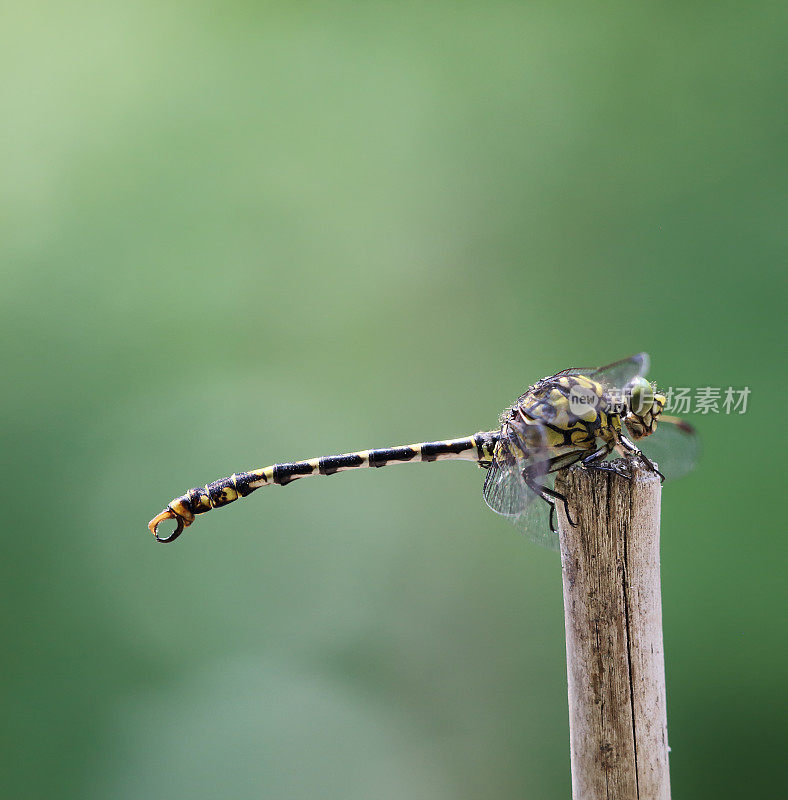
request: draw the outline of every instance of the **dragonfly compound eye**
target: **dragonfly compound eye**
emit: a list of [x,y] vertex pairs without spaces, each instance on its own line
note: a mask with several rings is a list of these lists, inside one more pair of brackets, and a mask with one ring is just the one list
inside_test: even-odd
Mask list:
[[644,377],[638,377],[631,382],[629,389],[629,410],[637,416],[641,416],[651,409],[654,403],[655,397],[654,391],[652,386]]

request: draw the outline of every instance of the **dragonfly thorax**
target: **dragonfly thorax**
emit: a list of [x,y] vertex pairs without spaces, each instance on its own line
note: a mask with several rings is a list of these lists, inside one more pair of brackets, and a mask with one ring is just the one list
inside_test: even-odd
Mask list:
[[634,440],[653,434],[658,417],[664,408],[666,401],[645,378],[637,376],[620,389],[613,389],[589,376],[580,374],[559,374],[536,383],[503,415],[501,445],[516,457],[546,449],[552,458],[572,452],[595,450],[600,440],[613,443],[620,439],[623,421]]
[[557,375],[534,384],[502,417],[502,444],[509,449],[521,449],[527,452],[546,449],[552,457],[571,451],[593,450],[598,438],[609,441],[621,428],[620,416],[615,409],[614,400],[603,384],[584,375]]

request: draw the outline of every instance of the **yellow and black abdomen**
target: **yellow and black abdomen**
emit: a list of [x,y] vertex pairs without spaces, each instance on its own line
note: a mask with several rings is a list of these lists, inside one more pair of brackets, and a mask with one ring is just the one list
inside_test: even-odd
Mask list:
[[[237,473],[189,491],[171,501],[166,508],[148,524],[158,541],[173,541],[199,514],[227,505],[265,485],[286,485],[300,478],[319,475],[328,476],[340,472],[362,468],[377,468],[397,463],[428,462],[447,460],[469,460],[484,465],[490,463],[498,432],[480,432],[474,435],[460,438],[354,452],[293,462],[280,463],[247,472]],[[166,536],[159,536],[158,526],[167,519],[175,520],[176,530]]]

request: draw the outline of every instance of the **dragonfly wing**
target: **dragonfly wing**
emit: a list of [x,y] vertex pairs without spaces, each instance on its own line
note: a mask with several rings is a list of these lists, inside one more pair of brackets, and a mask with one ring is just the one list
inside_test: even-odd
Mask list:
[[677,479],[689,473],[696,465],[700,450],[699,439],[694,428],[680,418],[660,416],[654,433],[636,441],[637,447],[643,451],[648,458],[657,463],[660,470],[668,480]]
[[[529,504],[514,522],[515,526],[533,542],[556,552],[560,550],[558,534],[552,531],[550,525],[551,505],[540,497],[536,496],[536,501]],[[554,490],[555,474],[545,474],[540,482],[541,485]],[[557,526],[557,515],[554,520]]]
[[495,459],[487,472],[483,488],[483,498],[490,509],[507,518],[517,518],[534,499],[538,499],[537,495],[528,488],[522,477],[521,472],[516,463],[502,463]]
[[[484,500],[491,509],[502,516],[535,543],[557,551],[559,547],[558,536],[550,530],[550,506],[525,483],[516,465],[502,465],[493,463],[487,475],[483,491]],[[553,489],[554,475],[543,475],[539,484]]]
[[548,474],[550,464],[544,429],[537,423],[529,423],[526,437],[516,424],[506,427],[504,441],[492,463],[484,483],[483,496],[488,507],[509,521],[536,543],[558,550],[557,536],[549,529],[549,506],[536,491],[529,486],[524,476],[527,472],[529,482],[537,488],[547,485],[552,488],[553,476]]
[[596,368],[575,368],[567,370],[559,374],[574,375],[584,375],[598,381],[611,390],[622,390],[635,378],[645,376],[650,368],[650,360],[647,353],[642,352],[604,366]]

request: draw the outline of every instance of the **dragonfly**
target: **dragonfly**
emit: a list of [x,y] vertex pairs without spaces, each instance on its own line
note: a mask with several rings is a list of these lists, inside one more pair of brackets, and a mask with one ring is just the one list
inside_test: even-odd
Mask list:
[[[693,427],[684,420],[663,414],[667,400],[646,377],[650,364],[648,353],[639,353],[602,367],[566,369],[536,382],[500,415],[498,428],[459,438],[345,453],[282,463],[238,473],[190,490],[170,502],[147,526],[158,542],[173,542],[200,514],[229,504],[266,485],[283,486],[305,477],[333,475],[340,472],[406,463],[463,460],[473,462],[487,471],[482,494],[488,507],[517,526],[534,541],[556,550],[555,504],[561,503],[571,524],[568,498],[555,489],[555,473],[579,462],[583,468],[613,472],[631,479],[635,462],[665,479],[682,477],[696,465],[699,440]],[[176,527],[168,533],[159,533],[160,525],[172,519]]]

